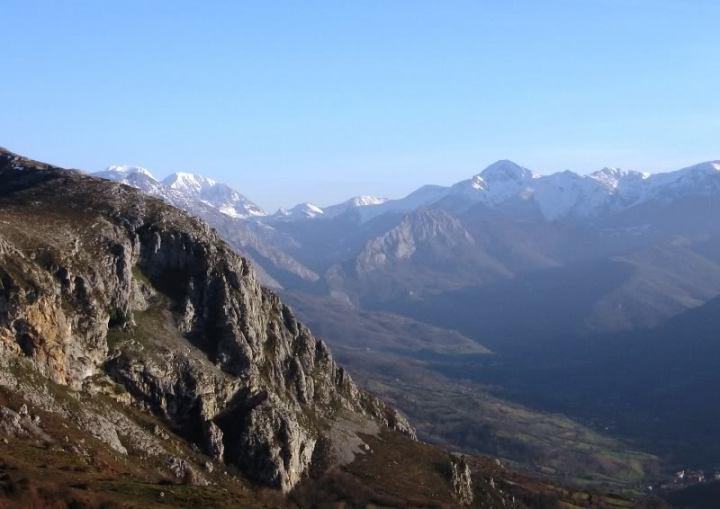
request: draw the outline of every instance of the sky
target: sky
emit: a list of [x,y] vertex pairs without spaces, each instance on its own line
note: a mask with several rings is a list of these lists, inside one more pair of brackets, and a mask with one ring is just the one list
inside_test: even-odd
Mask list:
[[269,211],[307,200],[325,206],[359,194],[399,197],[426,183],[449,184],[472,176],[497,159],[509,159],[544,174],[569,168],[584,173],[606,166],[661,172],[720,157],[720,2],[697,0],[398,1],[131,1],[3,0],[0,4],[0,146],[46,162],[96,172],[113,163],[147,166],[158,178],[179,170],[201,173],[226,182]]

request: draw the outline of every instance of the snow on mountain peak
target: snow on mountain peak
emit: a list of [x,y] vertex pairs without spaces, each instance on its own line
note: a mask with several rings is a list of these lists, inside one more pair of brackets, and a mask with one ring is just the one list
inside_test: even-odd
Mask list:
[[304,202],[296,206],[291,210],[303,214],[310,216],[322,215],[324,213],[323,209],[316,205],[308,202]]
[[526,168],[520,166],[509,160],[500,160],[485,168],[479,175],[485,182],[516,181],[529,180],[534,176],[532,171]]
[[105,172],[113,174],[117,177],[127,177],[131,175],[142,175],[151,179],[156,180],[150,171],[145,168],[139,166],[123,165],[111,165],[106,168]]
[[606,167],[590,174],[589,177],[593,179],[609,189],[614,190],[618,188],[623,181],[636,181],[643,180],[649,177],[650,174],[641,172],[612,167]]
[[273,217],[285,220],[304,219],[310,219],[322,216],[324,215],[324,210],[316,205],[306,202],[297,205],[290,209],[280,208]]
[[628,173],[627,171],[617,167],[605,167],[592,173],[591,176],[599,176],[597,177],[603,176],[614,177],[618,178]]
[[351,210],[363,208],[372,208],[383,204],[389,201],[388,199],[367,195],[359,195],[338,204],[329,206],[322,209],[323,213],[323,217],[335,217]]
[[478,200],[490,204],[497,204],[518,195],[529,196],[525,191],[535,177],[532,171],[508,160],[500,160],[487,167],[479,174],[467,180],[459,182],[450,188],[451,194],[461,195],[473,201]]
[[364,207],[358,211],[362,222],[387,212],[405,213],[421,206],[427,206],[446,200],[454,200],[453,208],[468,207],[475,203],[482,203],[491,207],[517,207],[518,200],[535,203],[544,218],[551,221],[572,217],[589,217],[608,212],[618,211],[660,196],[668,196],[689,192],[706,194],[720,188],[720,161],[711,161],[673,172],[661,174],[653,174],[607,166],[586,176],[568,170],[545,175],[537,174],[508,160],[499,160],[473,177],[448,187],[438,186],[425,186],[403,198],[376,203],[358,197],[324,209],[323,217],[332,217],[355,207]]
[[265,216],[266,214],[263,210],[226,184],[219,183],[211,178],[196,174],[184,172],[179,172],[168,176],[163,182],[169,189],[186,197],[199,200],[208,205],[217,209],[224,214],[236,218],[243,218]]
[[708,161],[670,172],[654,174],[648,180],[650,184],[650,195],[662,199],[669,199],[680,195],[713,193],[720,190],[720,161]]
[[110,165],[104,171],[93,173],[94,176],[117,182],[137,188],[142,190],[143,192],[157,196],[162,194],[163,185],[155,179],[151,172],[144,168],[139,166],[123,165]]
[[265,216],[266,214],[262,209],[233,189],[210,178],[195,174],[183,172],[171,174],[160,182],[155,179],[149,171],[141,167],[121,165],[111,165],[103,172],[94,173],[95,176],[112,180],[136,187],[151,195],[160,197],[166,201],[182,208],[188,208],[191,203],[211,207],[228,216],[243,219],[251,217]]
[[182,192],[189,192],[198,194],[205,189],[216,185],[216,181],[207,177],[195,174],[183,172],[178,172],[167,176],[162,183],[172,189]]
[[387,198],[383,198],[367,195],[363,195],[352,198],[350,201],[354,207],[359,207],[377,205],[381,204],[387,201]]

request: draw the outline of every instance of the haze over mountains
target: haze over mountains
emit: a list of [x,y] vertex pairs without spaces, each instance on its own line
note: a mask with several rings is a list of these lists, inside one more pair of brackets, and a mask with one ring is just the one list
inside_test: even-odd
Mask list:
[[387,200],[361,196],[324,209],[307,203],[270,215],[234,190],[205,177],[175,173],[160,183],[142,168],[114,167],[95,175],[129,184],[210,221],[235,247],[248,254],[263,270],[267,285],[331,296],[361,308],[389,310],[431,321],[437,325],[460,329],[482,342],[501,349],[510,344],[559,334],[614,331],[654,326],[683,311],[699,305],[720,294],[720,224],[716,219],[720,210],[720,162],[707,162],[672,172],[651,175],[609,168],[583,176],[568,171],[542,176],[508,161],[498,161],[472,178],[447,187],[426,186],[401,199]]
[[[602,277],[604,288],[598,287],[580,318],[583,325],[604,330],[655,325],[661,319],[706,301],[720,292],[720,285],[714,252],[718,227],[713,219],[720,190],[720,162],[707,162],[673,172],[652,175],[610,168],[582,176],[568,171],[542,177],[509,161],[498,161],[474,177],[451,186],[426,186],[401,199],[389,200],[363,196],[324,209],[307,203],[269,215],[235,190],[205,177],[183,173],[174,174],[159,182],[143,168],[112,166],[98,176],[126,183],[205,218],[251,256],[265,272],[268,285],[331,294],[355,304],[402,306],[404,302],[427,298],[437,299],[449,292],[492,284],[497,297],[516,299],[514,287],[521,284],[518,275],[526,274],[532,284],[543,285],[543,270],[555,279],[570,278],[578,271]],[[533,297],[524,291],[519,302]],[[604,314],[613,313],[611,322]]]
[[[447,416],[458,419],[467,436],[456,436],[446,444],[465,453],[496,446],[496,458],[457,454],[417,440],[414,427],[392,406],[356,385],[346,369],[335,362],[327,345],[302,324],[276,294],[260,285],[252,264],[235,253],[207,223],[134,188],[34,161],[0,149],[0,364],[1,505],[11,507],[325,507],[472,507],[492,509],[557,506],[661,508],[661,501],[647,499],[637,485],[657,466],[656,458],[559,416],[539,413],[460,386],[415,356],[425,353],[434,362],[447,356],[488,357],[490,352],[466,336],[389,313],[352,311],[341,301],[299,291],[290,295],[311,316],[318,305],[341,351],[366,386],[374,384],[385,399],[402,401],[418,418],[426,437],[441,443],[458,431],[448,426]],[[207,211],[214,196],[223,207],[246,207],[240,197],[207,180],[183,176],[159,184],[141,169],[115,169],[109,173],[141,181],[153,192]],[[522,437],[527,443],[524,459],[537,459],[561,469],[559,479],[579,465],[591,488],[581,486],[574,474],[571,486],[515,470],[532,463],[505,463]],[[489,411],[493,426],[479,427],[461,413],[478,406]],[[449,401],[458,412],[435,418]],[[416,399],[434,383],[436,394]],[[561,448],[550,455],[546,443]]]
[[[131,184],[200,216],[262,268],[267,282],[280,290],[316,330],[325,331],[340,358],[364,384],[383,394],[418,422],[421,435],[458,447],[496,454],[540,470],[571,476],[585,470],[587,477],[634,483],[652,474],[652,459],[622,459],[612,445],[602,447],[611,462],[579,452],[555,462],[549,454],[546,435],[534,435],[533,425],[548,419],[547,410],[572,416],[584,441],[575,451],[593,450],[595,440],[581,424],[658,456],[662,471],[688,466],[720,469],[720,449],[711,438],[720,434],[716,413],[705,410],[708,396],[720,390],[716,358],[720,318],[710,311],[720,290],[720,161],[709,161],[671,172],[651,174],[608,168],[584,176],[568,171],[544,176],[503,159],[474,176],[450,186],[427,185],[401,199],[356,198],[324,209],[308,203],[270,215],[237,193],[210,193],[193,186],[171,188],[176,176],[159,183],[143,172],[105,172],[98,175]],[[459,392],[479,397],[445,409],[443,399]],[[700,333],[687,317],[702,317]],[[465,433],[462,429],[484,429],[482,436]],[[436,401],[436,412],[417,401]],[[493,418],[498,406],[505,408],[502,419]],[[522,431],[507,437],[508,426]],[[517,436],[538,436],[522,441]]]
[[261,217],[267,215],[263,210],[236,191],[207,177],[186,173],[175,173],[160,181],[156,180],[149,170],[141,167],[120,165],[112,165],[102,172],[93,175],[123,183],[139,189],[145,193],[162,199],[168,203],[204,219],[222,232],[225,239],[237,249],[255,260],[262,280],[267,286],[274,287],[281,286],[262,269],[266,267],[276,267],[284,274],[293,276],[303,280],[314,281],[318,279],[317,275],[275,247],[269,242],[262,241],[258,234],[264,234],[263,228],[245,220],[255,217]]
[[364,208],[362,215],[365,219],[393,211],[407,211],[439,202],[447,198],[474,203],[483,203],[493,207],[510,206],[519,200],[532,203],[546,220],[552,221],[570,217],[589,217],[618,212],[656,198],[663,199],[674,195],[701,192],[710,193],[714,191],[712,179],[720,169],[720,161],[710,161],[671,172],[653,174],[607,167],[586,175],[565,171],[542,176],[509,160],[500,160],[468,179],[450,186],[426,185],[400,200],[368,196],[356,196],[342,203],[323,208],[311,203],[301,203],[290,209],[282,209],[271,215],[230,187],[205,176],[184,172],[174,173],[159,182],[146,168],[112,164],[104,171],[93,175],[134,185],[146,192],[173,193],[208,203],[232,217],[241,218],[293,217],[297,220],[334,217],[355,209]]

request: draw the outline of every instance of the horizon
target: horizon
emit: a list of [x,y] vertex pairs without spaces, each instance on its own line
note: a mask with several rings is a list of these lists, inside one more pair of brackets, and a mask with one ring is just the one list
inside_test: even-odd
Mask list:
[[720,98],[713,88],[720,75],[716,57],[720,44],[714,36],[714,22],[720,15],[720,6],[709,1],[682,5],[672,1],[601,2],[582,5],[566,0],[538,4],[526,1],[513,4],[460,2],[451,9],[437,9],[432,2],[348,5],[318,2],[308,4],[242,5],[221,2],[210,7],[144,2],[102,5],[81,1],[71,3],[11,1],[0,6],[0,15],[6,22],[6,75],[0,84],[0,97],[5,98],[0,141],[17,152],[64,166],[99,172],[109,164],[136,164],[163,176],[179,170],[208,175],[238,190],[269,211],[307,201],[320,204],[337,203],[355,195],[402,196],[427,183],[452,184],[480,171],[478,163],[513,155],[527,167],[549,173],[569,168],[583,175],[608,165],[645,172],[667,171],[718,158]]
[[715,509],[720,496],[720,376],[720,41],[718,0],[519,0],[211,1],[0,0],[4,36],[0,98],[0,433],[0,506],[257,508],[354,507]]
[[[540,169],[528,167],[511,159],[499,159],[482,167],[482,169],[460,180],[447,183],[428,182],[403,194],[395,196],[383,195],[371,195],[362,193],[354,194],[335,202],[324,204],[314,202],[307,200],[302,200],[295,203],[273,209],[269,209],[242,190],[227,183],[212,175],[199,171],[185,170],[175,171],[162,175],[156,174],[153,169],[142,165],[116,163],[108,165],[102,170],[92,171],[80,170],[90,174],[109,170],[113,166],[117,167],[140,168],[149,172],[155,180],[161,183],[173,175],[184,174],[199,176],[210,179],[219,184],[227,185],[270,214],[282,210],[288,210],[296,206],[307,204],[319,207],[323,209],[340,204],[359,197],[366,196],[388,200],[399,200],[425,186],[435,186],[448,187],[461,181],[473,178],[495,164],[506,161],[529,170],[533,172],[535,178],[551,175],[565,171],[569,171],[584,176],[607,169],[630,171],[640,171],[629,168],[622,168],[618,166],[611,166],[607,165],[587,172],[579,172],[569,168],[553,171],[544,171]],[[682,170],[699,165],[711,163],[719,163],[720,159],[712,159],[705,161],[700,161],[676,168],[654,171],[641,172],[650,175],[666,173]]]
[[[674,172],[705,164],[720,163],[720,159],[710,159],[703,161],[697,161],[678,167],[652,171],[642,171],[631,168],[625,168],[618,166],[607,165],[583,172],[568,168],[551,171],[529,167],[519,163],[512,159],[505,158],[496,160],[484,166],[479,170],[456,181],[442,183],[434,182],[427,182],[400,195],[374,194],[360,193],[349,195],[337,201],[325,204],[306,200],[302,200],[288,205],[271,208],[266,207],[247,193],[242,189],[220,179],[214,175],[200,171],[186,170],[171,171],[163,174],[156,173],[153,169],[141,164],[114,163],[109,164],[98,170],[93,169],[66,167],[90,175],[109,171],[113,167],[141,169],[149,173],[157,182],[162,183],[171,176],[181,174],[192,175],[210,179],[216,183],[226,185],[270,214],[284,210],[289,210],[296,206],[307,204],[319,207],[323,209],[333,206],[342,204],[353,199],[366,196],[383,199],[389,201],[402,199],[423,187],[430,186],[449,187],[462,181],[467,180],[479,175],[488,168],[498,163],[507,162],[531,171],[535,178],[547,176],[568,171],[581,176],[588,176],[606,169],[643,173],[649,176],[654,175]],[[31,154],[21,154],[0,144],[0,149],[31,159],[40,160]],[[49,164],[55,164],[51,161],[42,161]]]

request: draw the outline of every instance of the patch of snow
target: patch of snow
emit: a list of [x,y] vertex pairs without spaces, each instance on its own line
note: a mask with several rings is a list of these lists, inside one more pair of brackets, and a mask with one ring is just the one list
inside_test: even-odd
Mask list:
[[282,208],[277,211],[272,217],[283,220],[288,220],[311,219],[322,216],[324,214],[324,210],[316,205],[305,202],[297,205],[289,210]]
[[163,184],[172,189],[178,191],[185,193],[199,194],[203,191],[216,185],[216,181],[212,179],[199,175],[183,172],[179,172],[170,175],[163,180]]
[[355,197],[351,199],[353,206],[360,207],[364,206],[377,205],[381,204],[389,200],[386,198],[382,198],[373,196],[365,195],[360,195],[362,196]]
[[105,172],[112,173],[112,174],[121,175],[125,177],[136,174],[142,175],[147,177],[153,180],[156,180],[150,171],[143,167],[138,166],[124,165],[111,165],[106,168]]
[[221,213],[233,218],[243,219],[266,216],[266,214],[261,208],[228,186],[217,182],[213,179],[200,175],[184,172],[179,172],[168,176],[161,182],[157,181],[147,169],[141,167],[124,165],[112,165],[102,172],[94,173],[95,176],[112,180],[132,186],[182,208],[193,202],[217,209]]
[[362,195],[354,197],[339,204],[329,206],[323,209],[324,217],[335,217],[349,211],[365,207],[371,207],[383,204],[389,199],[366,195]]

